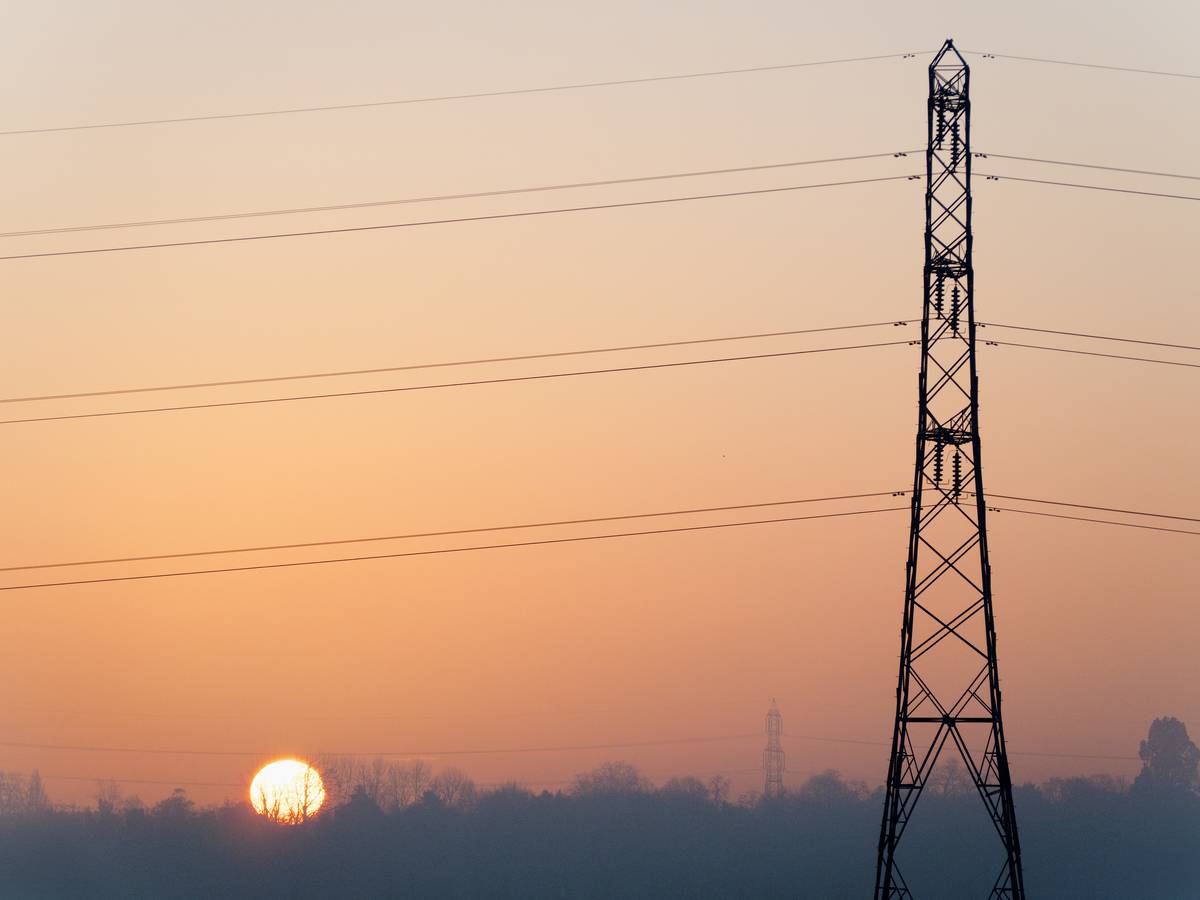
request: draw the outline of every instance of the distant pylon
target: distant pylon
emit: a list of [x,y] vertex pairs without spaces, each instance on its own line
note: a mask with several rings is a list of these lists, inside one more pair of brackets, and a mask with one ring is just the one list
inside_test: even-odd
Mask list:
[[929,65],[924,286],[916,459],[894,728],[878,854],[875,900],[900,900],[914,896],[899,871],[896,852],[925,785],[944,748],[962,758],[999,840],[988,897],[994,900],[1024,900],[1023,875],[1002,720],[980,444],[973,259],[969,67],[949,40]]
[[783,776],[785,765],[785,755],[781,745],[782,729],[782,718],[777,705],[773,698],[766,720],[767,745],[763,755],[764,783],[764,796],[768,798],[777,798],[783,795]]

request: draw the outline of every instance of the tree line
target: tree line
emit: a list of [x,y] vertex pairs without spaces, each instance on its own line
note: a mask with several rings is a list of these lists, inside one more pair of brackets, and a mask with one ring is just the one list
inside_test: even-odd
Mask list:
[[[335,896],[441,898],[649,898],[808,897],[829,900],[870,896],[883,793],[830,771],[810,778],[778,798],[731,797],[725,779],[676,778],[656,787],[628,762],[610,762],[578,775],[566,789],[536,793],[516,784],[482,789],[457,768],[435,771],[426,764],[337,758],[320,760],[327,781],[328,809],[301,825],[284,828],[253,814],[244,803],[199,809],[182,789],[152,806],[120,794],[115,785],[101,785],[94,807],[56,807],[49,803],[39,778],[0,777],[0,895],[27,898],[323,898]],[[1158,719],[1141,745],[1142,772],[1130,783],[1103,776],[1056,779],[1015,788],[1029,894],[1066,900],[1112,897],[1175,900],[1200,896],[1200,753],[1178,719]],[[935,900],[987,895],[997,840],[963,769],[943,764],[924,794],[905,840],[905,876],[917,896]]]

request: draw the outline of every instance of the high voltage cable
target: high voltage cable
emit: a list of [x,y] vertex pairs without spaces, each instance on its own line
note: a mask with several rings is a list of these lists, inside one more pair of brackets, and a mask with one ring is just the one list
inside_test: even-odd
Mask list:
[[[768,353],[572,371],[449,382],[279,397],[259,398],[120,410],[52,415],[0,420],[0,426],[54,422],[251,406],[468,387],[541,381],[564,378],[668,369],[694,366],[792,357],[828,353],[913,345],[913,339],[866,344],[784,351]],[[1114,354],[986,339],[985,346],[1010,347],[1181,367],[1200,368],[1200,364],[1169,360]],[[14,402],[39,399],[57,399],[89,395],[81,394],[7,399],[0,402]],[[95,393],[99,396],[112,393],[134,393],[137,389]],[[167,390],[171,387],[140,389],[143,390]]]
[[[714,736],[656,739],[615,743],[468,749],[447,749],[418,751],[350,752],[324,752],[318,755],[354,757],[441,757],[483,755],[500,755],[551,752],[588,752],[598,750],[622,749],[736,741],[761,738],[760,731]],[[50,744],[27,742],[0,741],[0,747],[62,751],[126,753],[157,755],[240,757],[265,757],[274,755],[276,751],[205,750]],[[796,740],[862,746],[889,746],[886,741],[802,734],[788,734],[789,738]],[[1011,755],[1124,761],[1141,759],[1135,756],[1024,751],[1009,751]],[[45,776],[43,778],[58,777],[80,780],[175,784],[180,785],[185,782],[153,782],[136,779],[110,779],[81,776]],[[243,786],[239,784],[212,784],[211,786]]]
[[889,507],[853,511],[701,525],[595,535],[590,535],[451,548],[444,548],[362,556],[226,567],[197,570],[70,580],[66,581],[2,586],[0,592],[46,588],[122,582],[290,568],[426,556],[444,555],[480,551],[566,544],[602,540],[681,533],[846,517],[907,510],[909,507]]
[[[649,364],[449,382],[279,397],[259,398],[120,410],[52,415],[0,420],[0,426],[79,420],[263,405],[490,385],[541,381],[564,378],[656,370],[703,365],[793,357],[816,354],[914,345],[913,339],[850,345]],[[1181,367],[1200,368],[1200,363],[1186,362],[986,339],[985,346],[1010,347]],[[5,399],[0,402],[8,402],[131,393],[145,391],[257,382],[252,379],[247,381],[175,386]],[[326,376],[286,376],[271,380],[310,377],[327,377],[344,374],[366,374],[358,373],[330,373]]]
[[[421,532],[414,532],[351,538],[223,548],[145,555],[90,559],[0,567],[0,572],[9,572],[154,561],[249,553],[316,548],[351,544],[458,536],[505,531],[547,528],[677,516],[708,514],[814,503],[831,502],[906,495],[908,491],[904,489],[810,498],[777,500],[754,503],[688,508],[638,513],[544,521]],[[1079,509],[1189,522],[1200,523],[1200,518],[995,493],[989,493],[987,497]],[[963,492],[973,497],[973,492]]]
[[1086,517],[1072,516],[1042,511],[1026,510],[1003,507],[992,507],[988,508],[1001,512],[1009,512],[1027,515],[1074,521],[1117,526],[1136,529],[1200,536],[1200,531],[1170,528],[1139,523],[1135,523]]
[[1027,326],[989,322],[977,322],[979,326],[1032,332],[1062,336],[1067,336],[1108,341],[1130,343],[1143,345],[1186,350],[1200,351],[1200,346],[1170,343],[1159,341],[1105,335],[1039,328]]
[[1194,175],[1128,168],[1105,165],[1083,163],[986,152],[976,152],[972,154],[977,158],[994,158],[1061,166],[1083,168],[1123,173],[1191,180],[1200,180],[1200,176]]
[[963,54],[976,55],[985,58],[993,58],[1094,69],[1190,79],[1200,79],[1200,74],[1184,73],[1084,62],[1026,56],[980,51],[960,50]]
[[482,358],[351,370],[329,371],[287,375],[92,391],[4,398],[0,398],[0,403],[11,403],[96,397],[176,390],[209,388],[352,376],[358,376],[474,365],[536,360],[608,353],[670,348],[705,344],[781,337],[888,326],[907,325],[907,322],[889,321],[746,334],[630,345],[613,346]]
[[[827,158],[657,174],[653,175],[554,184],[351,203],[245,211],[241,212],[53,227],[0,232],[0,238],[54,235],[118,229],[194,224],[288,215],[346,211],[423,203],[486,198],[607,186],[614,186],[707,176],[756,172],[814,165],[890,158],[903,158],[923,151],[919,149]],[[973,155],[979,158],[994,158],[1179,179],[1200,180],[1200,176],[1001,154],[980,152]],[[1009,176],[996,176],[997,180]]]
[[232,554],[313,548],[360,543],[456,536],[504,531],[559,527],[573,525],[594,524],[648,518],[667,517],[747,510],[801,504],[894,496],[903,493],[898,490],[836,496],[782,500],[732,505],[677,509],[644,513],[603,516],[424,532],[372,536],[366,537],[230,548],[148,555],[2,567],[0,572],[22,571],[92,565],[138,562]]
[[625,208],[633,208],[698,201],[885,182],[919,180],[925,176],[913,174],[889,176],[814,184],[796,185],[634,201],[466,216],[408,222],[309,230],[292,232],[246,235],[228,237],[54,251],[0,256],[0,261],[81,255],[234,243],[291,238],[369,232],[440,225],[500,220]]
[[[762,737],[760,732],[711,736],[655,739],[650,740],[589,744],[528,746],[494,748],[386,751],[321,751],[322,755],[356,757],[441,757],[483,755],[500,755],[549,752],[573,752],[727,742]],[[137,753],[148,755],[211,756],[226,757],[265,757],[275,755],[278,750],[208,750],[72,745],[8,741],[0,741],[0,747],[81,752]]]
[[[628,345],[620,345],[516,355],[485,357],[461,360],[348,370],[323,371],[285,375],[73,392],[0,398],[0,404],[102,397],[177,390],[214,388],[340,377],[371,375],[452,367],[525,361],[609,353],[671,348],[716,343],[763,339],[890,326],[907,327],[911,320],[899,318],[886,321],[733,335]],[[977,322],[979,326],[1186,350],[1200,351],[1200,346],[1170,343],[1151,340],[1049,329],[995,322]],[[1141,357],[1130,357],[1135,361],[1160,361]]]
[[281,108],[243,112],[59,126],[0,131],[0,136],[7,136],[212,121],[372,108],[557,92],[756,73],[880,60],[909,58],[928,51],[908,52],[781,64],[585,82],[564,83],[547,86],[454,94],[330,105]]
[[[637,208],[688,202],[887,182],[923,180],[924,174],[909,174],[801,185],[793,185],[685,196],[500,213],[405,222],[213,238],[15,254],[0,256],[0,261],[22,260],[197,246],[218,245],[281,239],[370,232],[441,225],[503,220],[614,209]],[[1034,179],[1015,176],[978,173],[987,180],[998,181],[1006,180],[1154,197],[1200,201],[1200,196],[1145,191],[1068,182]]]
[[[556,545],[602,540],[717,530],[721,529],[849,517],[890,512],[909,511],[909,506],[856,510],[841,512],[647,530],[461,547],[433,549],[361,556],[225,567],[207,569],[68,580],[64,581],[0,586],[0,592],[138,581],[280,569],[482,551]],[[1200,532],[1134,523],[1075,516],[989,505],[990,510],[1162,532],[1200,536]],[[1155,515],[1148,513],[1130,513],[1141,515]]]
[[990,181],[1014,181],[1045,185],[1049,185],[1108,192],[1193,201],[1200,201],[1200,196],[1187,195],[1139,190],[1078,183],[1038,179],[1008,175],[987,174],[981,172],[977,174]]
[[985,345],[1031,349],[1094,357],[1156,364],[1180,367],[1200,368],[1200,364],[1179,361],[1105,353],[1074,349],[985,339]]
[[1185,516],[1092,505],[1000,494],[988,492],[987,497],[1057,506],[1096,511],[1172,520],[1200,523],[1200,518]]
[[815,354],[908,345],[912,341],[903,340],[868,344],[786,351],[738,356],[648,364],[596,369],[483,379],[425,385],[416,385],[270,398],[262,398],[149,408],[59,415],[0,420],[0,426],[10,425],[196,410],[306,401],[488,385],[528,382],[574,377],[676,368],[692,366],[792,357]]
[[911,150],[787,162],[678,172],[623,178],[562,183],[463,193],[435,195],[354,203],[285,208],[196,216],[118,222],[0,232],[0,238],[74,233],[125,228],[201,223],[263,217],[353,210],[422,203],[485,198],[606,186],[614,186],[707,176],[754,172],[832,163],[902,157],[921,151]]

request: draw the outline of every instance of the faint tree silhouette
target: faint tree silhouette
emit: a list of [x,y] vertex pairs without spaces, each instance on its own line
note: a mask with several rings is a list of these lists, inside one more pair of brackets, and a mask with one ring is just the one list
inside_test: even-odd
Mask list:
[[478,797],[475,782],[459,769],[451,767],[445,770],[433,778],[429,789],[445,806],[455,808],[467,808],[473,805]]
[[110,780],[98,781],[96,798],[97,802],[97,810],[101,815],[108,816],[114,815],[121,806],[122,792],[118,783]]
[[1139,755],[1143,762],[1143,768],[1135,780],[1134,788],[1140,791],[1149,790],[1182,792],[1195,790],[1199,781],[1200,751],[1190,739],[1186,727],[1182,721],[1173,717],[1162,717],[1154,720],[1150,726],[1147,739],[1140,743]]
[[673,798],[684,799],[689,799],[699,802],[710,802],[710,790],[708,786],[697,778],[692,776],[670,778],[661,788],[660,792]]
[[33,769],[26,790],[26,810],[35,813],[44,812],[50,809],[50,802],[38,769]]
[[713,775],[709,781],[708,785],[710,801],[717,806],[721,806],[726,805],[729,801],[731,786],[730,780],[726,777],[721,775]]
[[577,775],[572,783],[572,793],[581,797],[606,796],[628,796],[648,793],[651,789],[651,785],[635,766],[627,762],[615,761],[603,763],[590,772]]

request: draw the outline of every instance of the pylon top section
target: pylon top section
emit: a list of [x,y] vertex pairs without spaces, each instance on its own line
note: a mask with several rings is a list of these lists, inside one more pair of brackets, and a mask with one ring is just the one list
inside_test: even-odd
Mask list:
[[967,68],[967,63],[954,44],[953,39],[947,39],[930,64],[931,69],[947,67],[958,67]]

